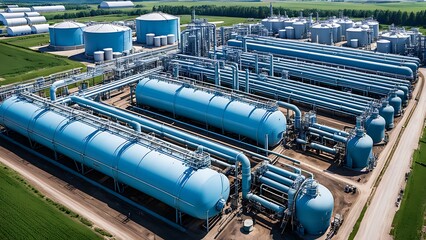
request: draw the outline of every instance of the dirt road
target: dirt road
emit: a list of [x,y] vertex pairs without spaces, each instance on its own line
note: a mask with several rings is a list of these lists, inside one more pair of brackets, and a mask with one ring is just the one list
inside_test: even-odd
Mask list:
[[[395,202],[399,191],[403,183],[405,174],[409,169],[411,162],[411,158],[415,149],[418,147],[418,141],[421,135],[424,123],[426,108],[426,83],[422,90],[423,93],[420,98],[417,106],[401,137],[400,141],[395,151],[387,170],[384,175],[369,206],[361,223],[359,231],[355,239],[392,239],[389,234],[393,218],[397,209],[395,206]],[[426,73],[425,69],[420,69],[425,73]]]

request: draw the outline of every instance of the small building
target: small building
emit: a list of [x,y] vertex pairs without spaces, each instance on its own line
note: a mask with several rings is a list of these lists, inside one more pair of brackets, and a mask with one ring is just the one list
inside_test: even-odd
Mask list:
[[27,35],[32,33],[31,27],[28,25],[23,25],[25,26],[21,26],[7,27],[7,35],[10,36],[14,36]]
[[45,33],[49,32],[49,24],[36,24],[31,26],[31,30],[33,34],[38,34]]
[[55,5],[53,6],[35,6],[31,7],[31,10],[34,12],[57,12],[66,11],[65,6],[61,5]]
[[104,1],[100,3],[99,8],[105,9],[118,8],[133,8],[134,6],[133,2],[131,1]]
[[25,7],[17,7],[15,8],[7,8],[6,12],[7,11],[9,13],[27,12],[31,12],[31,8]]

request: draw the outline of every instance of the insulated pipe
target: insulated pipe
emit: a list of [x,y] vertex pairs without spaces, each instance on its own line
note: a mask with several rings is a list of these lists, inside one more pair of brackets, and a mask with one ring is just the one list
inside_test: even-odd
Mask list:
[[237,63],[232,63],[234,62],[230,63],[229,62],[231,69],[232,67],[232,74],[233,80],[232,78],[233,85],[233,89],[238,90],[239,90],[239,78],[238,74],[239,72],[239,68]]
[[275,189],[280,191],[284,193],[287,193],[289,191],[289,187],[281,184],[275,181],[264,176],[260,176],[259,179],[260,182]]
[[291,179],[294,180],[301,175],[298,175],[300,174],[290,172],[283,169],[282,169],[270,164],[268,164],[267,167],[267,169],[275,173],[280,175]]
[[333,133],[335,133],[345,137],[349,137],[349,133],[327,126],[316,123],[315,123],[311,126],[320,130],[321,130],[335,134]]
[[295,128],[300,130],[301,128],[301,116],[302,116],[301,112],[298,107],[293,104],[288,103],[280,101],[277,102],[277,103],[279,107],[281,107],[292,110],[295,114]]
[[307,129],[311,132],[313,132],[319,134],[321,136],[325,136],[334,140],[335,141],[346,143],[349,140],[346,137],[340,136],[335,133],[335,134],[320,130],[315,128],[310,127]]
[[269,72],[269,76],[274,76],[274,59],[272,54],[270,54],[270,61]]
[[260,203],[262,206],[280,215],[282,215],[285,209],[285,208],[267,200],[259,196],[249,193],[247,197],[248,200],[252,200],[252,201]]
[[331,148],[315,143],[311,143],[310,146],[311,148],[326,152],[331,154],[335,155],[337,154],[337,150],[335,148]]
[[255,55],[255,73],[258,74],[259,74],[259,62],[258,55]]
[[72,96],[70,100],[80,105],[90,106],[94,111],[99,109],[118,116],[140,123],[142,127],[156,133],[164,136],[184,143],[192,147],[203,146],[206,151],[226,159],[234,163],[236,162],[240,162],[242,166],[242,193],[243,199],[247,199],[247,195],[250,191],[251,185],[251,168],[249,159],[241,152],[225,146],[224,145],[215,143],[210,141],[176,129],[156,123],[150,120],[130,114],[112,107],[83,98]]
[[50,90],[50,97],[51,101],[56,101],[56,94],[57,88],[61,87],[64,83],[65,85],[65,80],[59,80],[55,82],[51,85]]
[[275,173],[270,171],[267,171],[262,175],[277,182],[281,184],[283,184],[289,187],[291,187],[295,181],[288,178],[286,178]]

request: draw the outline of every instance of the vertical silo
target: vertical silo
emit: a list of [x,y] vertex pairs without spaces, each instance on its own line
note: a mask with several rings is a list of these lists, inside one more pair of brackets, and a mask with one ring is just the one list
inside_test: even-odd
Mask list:
[[332,44],[331,38],[332,32],[330,25],[323,23],[322,24],[318,24],[314,25],[311,29],[311,42],[330,45]]
[[391,44],[389,40],[383,39],[381,39],[377,41],[377,52],[382,53],[390,53],[391,48]]
[[386,40],[390,41],[391,49],[391,53],[398,54],[404,54],[406,50],[407,45],[409,44],[410,38],[409,36],[404,33],[400,32],[392,31],[393,32],[389,32],[382,34],[381,38]]
[[297,21],[299,22],[294,22],[292,26],[293,26],[294,30],[294,38],[297,39],[301,39],[305,38],[306,32],[306,26],[304,22],[301,22]]

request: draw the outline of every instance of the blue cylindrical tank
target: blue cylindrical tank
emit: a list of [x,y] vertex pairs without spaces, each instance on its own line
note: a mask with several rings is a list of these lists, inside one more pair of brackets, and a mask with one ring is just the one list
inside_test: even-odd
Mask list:
[[76,47],[84,45],[83,36],[83,31],[86,25],[80,23],[69,21],[61,22],[49,27],[50,41],[50,46],[55,47]]
[[399,116],[401,114],[402,102],[401,98],[397,96],[397,92],[395,91],[391,93],[388,100],[390,105],[394,108],[394,116]]
[[161,80],[145,78],[139,82],[136,88],[136,99],[138,104],[152,107],[172,113],[212,126],[247,137],[255,141],[262,146],[265,144],[265,135],[268,134],[268,146],[274,146],[280,142],[286,129],[286,119],[283,113],[276,109],[271,109],[255,105],[240,99],[234,99],[229,96],[213,92],[208,92],[197,88],[193,86],[188,86],[178,83],[168,82]]
[[153,33],[157,36],[165,35],[174,34],[177,41],[180,37],[180,18],[178,17],[167,14],[160,12],[154,12],[152,13],[146,14],[136,18],[136,26],[137,42],[145,44],[146,42],[146,34]]
[[386,123],[385,119],[381,116],[379,115],[379,111],[378,109],[374,109],[371,115],[366,119],[365,123],[365,127],[368,135],[372,138],[374,144],[375,143],[379,143],[384,140],[385,134],[385,127]]
[[296,200],[296,216],[297,220],[304,228],[306,233],[312,235],[320,235],[326,232],[330,224],[330,221],[334,206],[334,199],[330,191],[325,187],[314,180],[307,180],[308,182],[304,185],[303,189],[297,197]]
[[382,102],[382,106],[379,111],[379,113],[385,120],[387,129],[392,129],[394,126],[394,108],[391,106],[390,106],[388,101],[386,100]]
[[347,144],[347,148],[346,163],[348,167],[356,169],[361,169],[366,167],[372,155],[373,142],[372,138],[368,135],[363,133],[363,129],[358,129],[356,136],[350,139]]
[[132,31],[130,28],[116,25],[108,24],[98,24],[84,28],[84,37],[85,49],[86,55],[91,56],[93,55],[95,51],[100,51],[106,48],[113,48],[113,52],[121,52],[132,49]]
[[401,104],[405,104],[408,100],[406,97],[406,96],[403,90],[398,89],[397,91],[396,89],[396,94],[401,100]]
[[0,124],[68,157],[102,173],[115,178],[120,181],[163,202],[172,207],[197,218],[203,219],[214,216],[221,212],[229,195],[229,182],[226,176],[209,168],[204,168],[196,170],[187,165],[180,159],[142,142],[126,139],[116,133],[96,127],[80,120],[76,120],[73,116],[57,112],[42,105],[38,105],[15,96],[4,101],[0,107]]

